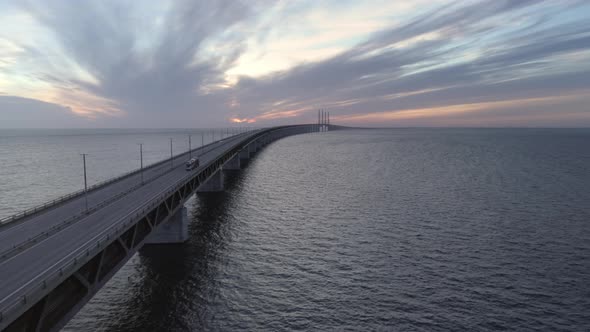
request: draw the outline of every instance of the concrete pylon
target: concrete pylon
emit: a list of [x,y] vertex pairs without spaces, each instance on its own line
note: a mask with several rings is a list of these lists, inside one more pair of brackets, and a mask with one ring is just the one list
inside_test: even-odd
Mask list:
[[223,191],[224,189],[224,178],[223,171],[219,168],[205,183],[201,184],[197,190],[197,193],[216,192]]
[[240,163],[242,164],[246,162],[250,158],[248,148],[243,148],[239,153]]
[[145,244],[165,244],[182,243],[188,240],[188,215],[186,207],[183,206],[175,212],[168,220],[158,226],[158,227],[146,240]]
[[226,171],[240,170],[241,168],[241,164],[240,159],[241,159],[239,154],[236,154],[236,155],[226,162],[223,166],[223,170]]

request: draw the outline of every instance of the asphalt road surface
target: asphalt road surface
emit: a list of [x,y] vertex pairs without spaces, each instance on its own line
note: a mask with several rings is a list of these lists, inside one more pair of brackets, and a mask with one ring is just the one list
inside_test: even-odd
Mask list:
[[[0,310],[2,310],[32,287],[36,278],[60,267],[61,262],[71,253],[82,247],[103,230],[114,224],[125,222],[138,207],[161,194],[169,187],[185,178],[188,174],[185,168],[185,163],[188,158],[188,152],[174,158],[173,166],[168,162],[144,169],[144,184],[141,186],[141,174],[135,174],[124,178],[88,193],[88,206],[91,211],[89,214],[85,213],[86,199],[83,194],[57,206],[33,215],[21,222],[2,227],[0,231],[0,254],[6,253],[6,257],[0,260]],[[199,156],[201,166],[191,171],[196,174],[210,161],[215,159],[226,150],[258,132],[255,131],[233,136],[192,151],[192,156]],[[76,216],[75,220],[65,227],[57,231],[56,226],[73,217]],[[37,236],[41,239],[33,243],[29,239]],[[111,200],[107,205],[99,206],[103,202]]]

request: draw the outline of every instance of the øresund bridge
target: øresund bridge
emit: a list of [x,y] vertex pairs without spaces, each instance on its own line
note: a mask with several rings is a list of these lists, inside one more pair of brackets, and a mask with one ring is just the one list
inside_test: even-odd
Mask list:
[[[92,187],[84,192],[79,192],[32,209],[18,215],[5,218],[0,225],[0,331],[55,331],[64,326],[73,315],[145,244],[184,242],[188,238],[187,213],[184,204],[194,193],[222,191],[224,187],[224,172],[241,169],[245,161],[266,145],[285,136],[339,129],[343,127],[325,124],[282,126],[251,131],[220,140]],[[199,156],[200,166],[187,172],[184,165],[190,156]]]

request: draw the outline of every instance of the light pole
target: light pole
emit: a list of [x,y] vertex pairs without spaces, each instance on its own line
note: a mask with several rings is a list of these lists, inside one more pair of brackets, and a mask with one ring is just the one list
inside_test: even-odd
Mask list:
[[173,142],[172,144],[173,139],[171,137],[170,140],[170,147],[171,163],[171,168],[173,168],[173,144],[172,146]]
[[202,155],[204,146],[204,129],[202,132],[202,138],[201,142],[202,142],[200,151],[199,152],[199,159],[201,155]]
[[87,182],[86,163],[86,153],[82,153],[83,159],[84,178],[84,182],[85,200],[85,205],[86,213],[88,210],[88,201]]
[[143,155],[142,148],[143,144],[141,143],[139,143],[140,149],[140,164],[141,182],[142,186],[144,183],[143,166]]
[[189,141],[189,161],[192,157],[191,144],[191,136],[190,134],[188,135]]

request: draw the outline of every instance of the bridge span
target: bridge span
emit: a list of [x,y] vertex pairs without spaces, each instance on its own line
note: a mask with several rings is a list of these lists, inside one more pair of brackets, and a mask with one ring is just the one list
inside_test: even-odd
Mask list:
[[340,128],[332,125],[319,126],[315,124],[286,126],[262,129],[233,136],[190,151],[191,156],[199,156],[200,166],[191,171],[185,170],[185,162],[189,157],[189,151],[146,168],[106,182],[89,190],[87,194],[80,192],[61,200],[50,202],[23,214],[8,218],[7,223],[0,225],[0,331],[55,331],[63,327],[72,316],[146,243],[183,242],[187,236],[186,208],[182,205],[196,192],[218,191],[223,190],[223,171],[240,169],[243,163],[264,146],[285,136]]

